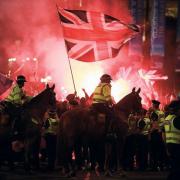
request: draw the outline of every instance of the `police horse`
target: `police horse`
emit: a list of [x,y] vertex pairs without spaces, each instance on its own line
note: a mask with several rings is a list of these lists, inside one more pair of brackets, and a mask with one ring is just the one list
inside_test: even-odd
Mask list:
[[[87,150],[88,146],[89,151],[85,151],[88,155],[90,151],[90,163],[95,166],[95,162],[98,162],[102,169],[105,162],[105,153],[106,155],[105,148],[105,118],[103,114],[95,115],[90,109],[84,108],[76,108],[71,110],[67,111],[61,115],[60,120],[58,131],[58,143],[57,147],[58,151],[57,153],[59,164],[63,165],[67,174],[72,172],[72,168],[74,172],[74,167],[72,156],[73,151],[75,154],[75,161],[79,166],[81,163],[82,148]],[[116,104],[114,105],[113,110],[115,118],[112,125],[113,132],[117,135],[117,139],[116,150],[117,154],[116,159],[118,159],[117,166],[121,166],[121,161],[123,149],[123,145],[128,129],[128,125],[127,121],[129,114],[133,111],[139,111],[142,107],[141,102],[141,98],[139,94],[140,92],[140,88],[136,91],[133,87],[132,92],[127,95]]]
[[[11,151],[12,153],[11,142],[14,140],[12,139],[16,140],[16,138],[22,142],[23,142],[24,146],[24,154],[25,168],[27,171],[31,170],[32,164],[34,168],[38,169],[39,167],[39,154],[41,135],[41,128],[43,121],[44,115],[45,113],[50,107],[55,106],[56,102],[54,89],[55,85],[51,86],[50,88],[48,84],[45,89],[40,93],[22,106],[20,110],[16,108],[11,104],[7,104],[3,103],[1,104],[5,104],[4,111],[1,115],[0,134],[0,141],[3,137],[6,141],[6,143],[10,143],[7,145],[9,153]],[[15,113],[16,119],[12,117]],[[3,125],[2,122],[5,123],[6,121],[6,126]],[[17,112],[12,112],[15,111]]]

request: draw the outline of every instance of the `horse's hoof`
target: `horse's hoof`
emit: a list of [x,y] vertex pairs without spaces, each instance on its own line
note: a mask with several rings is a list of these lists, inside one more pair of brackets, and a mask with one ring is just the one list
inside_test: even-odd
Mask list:
[[100,176],[100,172],[97,170],[95,170],[96,177],[97,175],[99,177]]
[[[82,167],[82,171],[91,171],[92,170],[91,165],[86,165]],[[93,168],[93,170],[94,170],[94,169]]]
[[26,171],[26,174],[31,175],[35,175],[36,173],[32,170],[28,170],[30,171]]
[[111,172],[108,170],[107,170],[104,175],[108,177],[112,177],[113,176]]
[[121,172],[120,175],[120,177],[124,178],[128,175],[124,172]]
[[71,178],[76,176],[75,172],[72,171],[68,173],[63,177],[67,178]]
[[75,177],[76,175],[76,174],[74,171],[70,172],[71,176],[71,177]]
[[75,177],[76,175],[75,171],[70,171],[67,175],[68,178]]

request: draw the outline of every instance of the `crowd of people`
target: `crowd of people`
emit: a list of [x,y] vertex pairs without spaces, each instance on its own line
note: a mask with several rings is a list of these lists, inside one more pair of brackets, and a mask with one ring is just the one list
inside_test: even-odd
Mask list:
[[[180,169],[180,101],[178,98],[162,109],[160,109],[160,102],[157,100],[152,100],[152,106],[148,109],[142,109],[140,112],[132,111],[127,120],[128,126],[128,134],[127,134],[124,146],[124,151],[122,163],[124,170],[130,171],[135,170],[145,171],[146,170],[160,171],[172,169],[172,173],[169,177],[171,178],[177,175]],[[63,103],[64,109],[61,113],[79,107],[86,108],[90,107],[98,113],[102,113],[106,115],[106,133],[108,133],[108,129],[111,121],[115,118],[113,114],[112,107],[114,103],[111,97],[111,84],[112,76],[105,74],[100,77],[100,82],[90,97],[86,92],[84,88],[83,90],[86,97],[78,98],[75,93],[68,95]],[[44,118],[44,122],[42,126],[42,136],[46,143],[46,154],[48,161],[48,169],[51,170],[55,169],[56,156],[57,130],[59,119],[58,109],[49,109]],[[21,75],[17,77],[16,84],[12,89],[9,95],[4,101],[12,103],[19,108],[26,102],[30,101],[32,97],[27,96],[23,89],[24,84],[26,80],[25,76]],[[17,147],[23,148],[23,146],[13,146],[15,150]]]

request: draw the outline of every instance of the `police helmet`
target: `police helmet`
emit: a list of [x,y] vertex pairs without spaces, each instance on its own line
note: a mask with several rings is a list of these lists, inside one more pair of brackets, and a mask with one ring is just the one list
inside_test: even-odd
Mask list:
[[178,110],[180,107],[180,100],[173,100],[175,101],[171,101],[171,102],[168,106],[168,108],[174,111]]
[[27,82],[25,76],[21,75],[17,76],[17,77],[16,81],[19,82]]
[[152,100],[152,104],[156,105],[160,105],[160,102],[156,100]]
[[108,74],[103,74],[100,78],[101,81],[108,80],[112,80],[112,77]]
[[174,118],[176,119],[173,120],[173,124],[176,129],[180,130],[180,117],[178,116]]

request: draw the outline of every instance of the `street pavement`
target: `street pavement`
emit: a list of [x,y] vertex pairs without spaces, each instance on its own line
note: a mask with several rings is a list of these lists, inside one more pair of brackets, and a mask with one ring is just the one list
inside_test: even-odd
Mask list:
[[75,177],[69,178],[66,177],[62,175],[63,174],[59,171],[51,172],[33,172],[30,174],[25,173],[22,169],[20,170],[16,170],[12,172],[6,171],[0,171],[0,180],[61,180],[65,179],[80,180],[117,180],[115,179],[122,180],[165,180],[167,176],[168,173],[166,172],[125,172],[125,175],[123,175],[119,172],[112,175],[114,176],[106,176],[102,174],[99,176],[97,176],[95,172],[78,172]]

